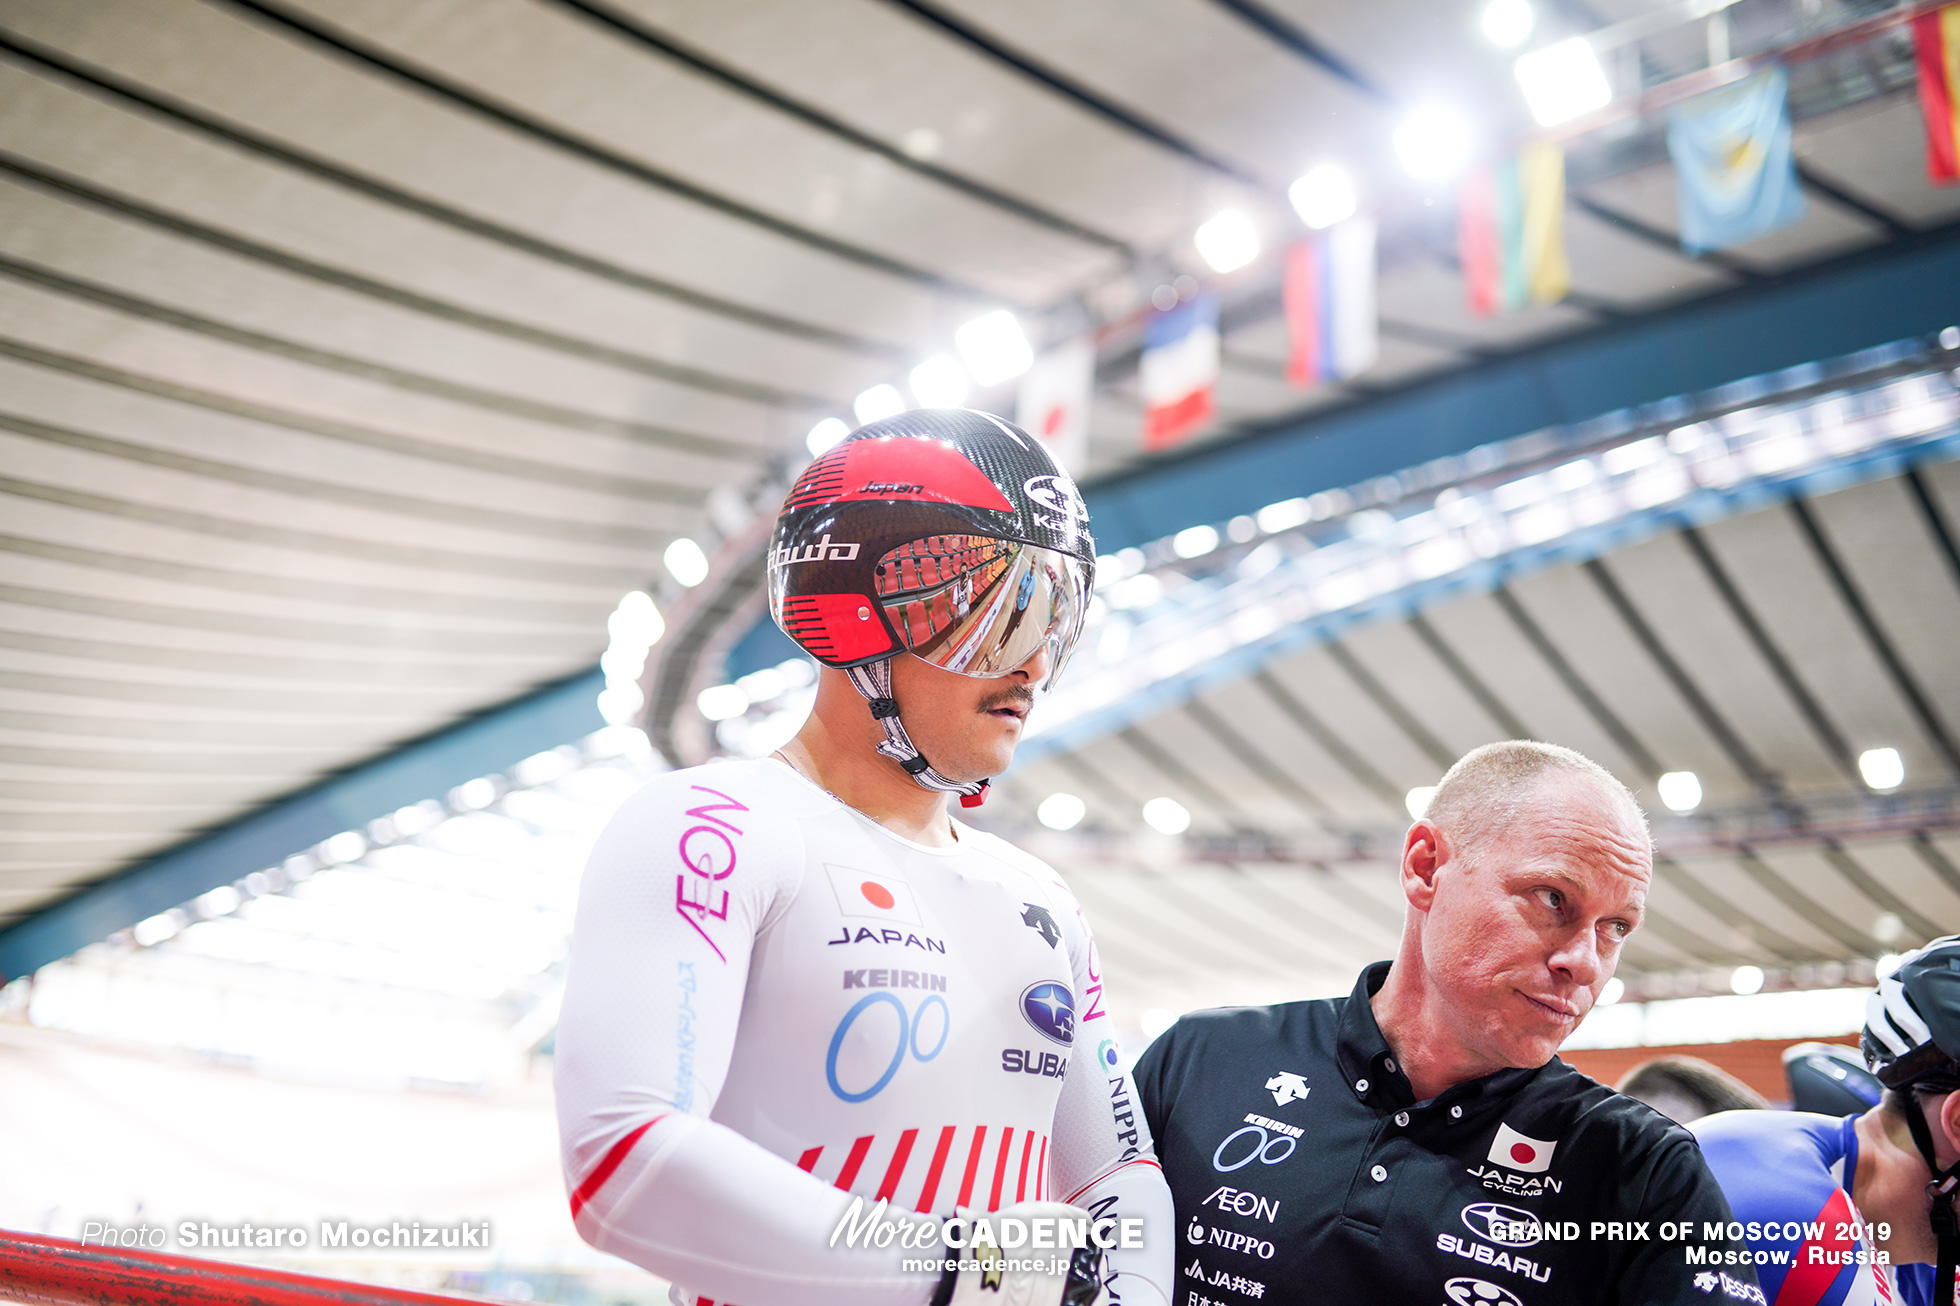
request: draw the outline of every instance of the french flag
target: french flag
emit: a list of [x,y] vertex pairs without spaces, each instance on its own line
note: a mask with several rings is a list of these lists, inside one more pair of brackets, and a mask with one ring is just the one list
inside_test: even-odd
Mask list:
[[1372,218],[1356,217],[1302,239],[1287,252],[1283,284],[1283,303],[1289,330],[1288,381],[1306,388],[1355,376],[1373,364],[1379,352],[1376,300],[1376,229]]
[[1219,372],[1218,304],[1215,297],[1206,293],[1167,312],[1154,313],[1146,325],[1139,369],[1139,385],[1144,406],[1144,447],[1152,451],[1173,447],[1204,427],[1215,415],[1215,390]]

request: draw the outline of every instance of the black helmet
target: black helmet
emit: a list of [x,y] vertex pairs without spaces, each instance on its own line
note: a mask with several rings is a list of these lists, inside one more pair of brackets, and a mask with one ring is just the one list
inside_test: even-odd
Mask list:
[[[1905,956],[1891,973],[1882,978],[1868,1002],[1861,1047],[1880,1083],[1888,1088],[1909,1091],[1916,1087],[1950,1092],[1960,1088],[1960,936],[1945,936]],[[1953,1301],[1956,1269],[1960,1267],[1960,1214],[1955,1211],[1955,1198],[1960,1195],[1960,1160],[1942,1168],[1927,1116],[1915,1101],[1905,1112],[1905,1122],[1933,1180],[1926,1186],[1931,1202],[1929,1221],[1937,1243],[1934,1301]]]
[[1085,506],[1072,480],[1036,439],[998,416],[971,410],[922,408],[868,424],[814,461],[797,480],[778,515],[768,561],[771,615],[794,642],[825,665],[847,670],[888,734],[880,748],[926,786],[977,801],[987,784],[952,781],[934,772],[906,736],[890,693],[890,658],[907,651],[948,671],[979,677],[1004,676],[1046,646],[1052,655],[1046,685],[1052,685],[1080,633],[1093,586],[1095,553]]
[[1891,973],[1882,979],[1868,1001],[1860,1048],[1880,1082],[1888,1088],[1904,1088],[1930,1078],[1954,1081],[1949,1087],[1960,1087],[1960,936],[1945,936],[1905,956]]

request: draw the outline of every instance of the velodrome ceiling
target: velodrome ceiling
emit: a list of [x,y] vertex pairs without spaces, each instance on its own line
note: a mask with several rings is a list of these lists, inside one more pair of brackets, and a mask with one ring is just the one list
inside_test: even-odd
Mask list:
[[[1271,256],[1226,285],[1225,426],[1280,417],[1862,248],[1960,218],[1960,193],[1926,186],[1906,48],[1892,37],[1801,71],[1795,97],[1811,213],[1797,226],[1723,257],[1692,261],[1674,250],[1672,178],[1645,127],[1573,149],[1569,232],[1577,291],[1568,303],[1485,322],[1467,316],[1444,211],[1378,170],[1399,104],[1438,93],[1489,106],[1495,132],[1517,126],[1502,55],[1477,42],[1471,7],[1447,0],[1345,5],[1309,0],[1099,0],[1058,9],[1029,0],[874,0],[707,5],[661,0],[0,0],[0,922],[363,758],[594,663],[621,591],[654,581],[665,544],[682,533],[710,541],[745,511],[738,493],[794,466],[810,424],[937,349],[977,311],[1014,307],[1043,338],[1106,324],[1090,473],[1135,459],[1134,314],[1155,284],[1198,269],[1187,235],[1219,204],[1243,204],[1280,238],[1285,184],[1310,161],[1338,157],[1383,187],[1383,362],[1351,388],[1306,397],[1284,385]],[[1506,600],[1474,600],[1435,616],[1510,713],[1631,768],[1683,754],[1717,786],[1745,772],[1621,641],[1596,638],[1597,582],[1580,573],[1523,583],[1507,602],[1536,617],[1640,743],[1631,749],[1556,675],[1541,685]],[[1373,730],[1384,710],[1363,688],[1328,690],[1365,768],[1334,765],[1304,737],[1284,760],[1315,800],[1391,818],[1390,790],[1435,778],[1440,754],[1506,723],[1435,666],[1407,628],[1354,639],[1426,727]],[[1831,750],[1772,710],[1705,584],[1668,592],[1670,569],[1696,576],[1677,540],[1610,560],[1665,635],[1709,640],[1722,703],[1770,770],[1829,776]],[[1185,796],[1203,827],[1314,821],[1314,803],[1252,777],[1184,710],[1135,730],[1173,755],[1218,756],[1234,779]],[[1938,706],[1953,701],[1935,656],[1952,623],[1907,593],[1889,615]],[[1750,584],[1802,542],[1777,518],[1707,532]],[[1866,524],[1856,492],[1818,507],[1883,584],[1881,533],[1921,520],[1879,505]],[[1878,681],[1869,719],[1920,768],[1948,766]],[[1111,738],[1079,758],[1116,794],[1141,786],[1136,739]],[[1637,0],[1566,1],[1547,21],[1580,30],[1649,9]],[[1331,649],[1273,669],[1279,683],[1348,685]],[[1856,658],[1857,643],[1790,630],[1787,655]],[[1825,661],[1816,673],[1833,695],[1867,693],[1860,678]],[[1650,55],[1649,83],[1698,58],[1691,46]],[[1863,12],[1828,0],[1800,21],[1825,27]],[[1686,914],[1680,927],[1719,952],[1732,937]],[[1220,692],[1270,714],[1256,683]]]
[[[1947,463],[1697,527],[1679,528],[1593,561],[1551,569],[1317,645],[1085,745],[1013,769],[995,817],[1020,837],[1046,842],[1097,924],[1114,986],[1147,1008],[1250,1000],[1246,995],[1344,992],[1361,964],[1392,953],[1403,911],[1395,875],[1409,789],[1434,784],[1453,759],[1481,743],[1508,737],[1551,739],[1578,749],[1626,780],[1654,816],[1660,856],[1647,924],[1628,944],[1625,968],[1638,993],[1643,974],[1702,991],[1701,977],[1756,963],[1788,982],[1960,930],[1960,552],[1960,464]],[[1192,833],[1182,854],[1135,839],[1144,802],[1168,795],[1192,813]],[[1858,755],[1885,746],[1900,751],[1908,780],[1892,797],[1871,796],[1858,774]],[[1034,825],[1033,807],[1056,790],[1080,796],[1089,809],[1080,832],[1058,837]],[[1685,818],[1665,811],[1654,782],[1671,770],[1698,774],[1704,806]]]

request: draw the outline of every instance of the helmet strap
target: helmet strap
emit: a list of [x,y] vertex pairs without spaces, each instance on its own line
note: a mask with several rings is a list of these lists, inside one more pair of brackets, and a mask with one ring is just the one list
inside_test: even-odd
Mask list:
[[1905,1090],[1910,1109],[1906,1113],[1908,1127],[1915,1143],[1933,1177],[1926,1187],[1931,1200],[1930,1223],[1936,1238],[1937,1254],[1936,1287],[1933,1301],[1952,1302],[1956,1271],[1960,1263],[1960,1217],[1954,1210],[1955,1197],[1960,1194],[1960,1160],[1943,1169],[1938,1165],[1930,1127],[1919,1099],[1909,1088]]
[[891,692],[891,658],[845,669],[853,685],[868,702],[872,716],[883,728],[887,738],[876,747],[879,753],[897,762],[920,786],[929,790],[960,795],[962,807],[977,807],[984,803],[990,781],[966,782],[954,781],[937,772],[911,741],[900,719],[898,704]]

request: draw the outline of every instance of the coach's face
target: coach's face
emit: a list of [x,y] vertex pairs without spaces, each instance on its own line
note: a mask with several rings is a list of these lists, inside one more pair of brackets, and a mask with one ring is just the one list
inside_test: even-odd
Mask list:
[[[1540,780],[1517,819],[1458,851],[1441,831],[1422,932],[1427,1001],[1438,1003],[1438,1023],[1449,1027],[1463,1047],[1494,1065],[1532,1068],[1546,1063],[1589,1011],[1617,965],[1622,943],[1641,918],[1652,873],[1651,847],[1637,816],[1584,779],[1554,775]],[[1411,831],[1410,854],[1416,853],[1416,831]]]

